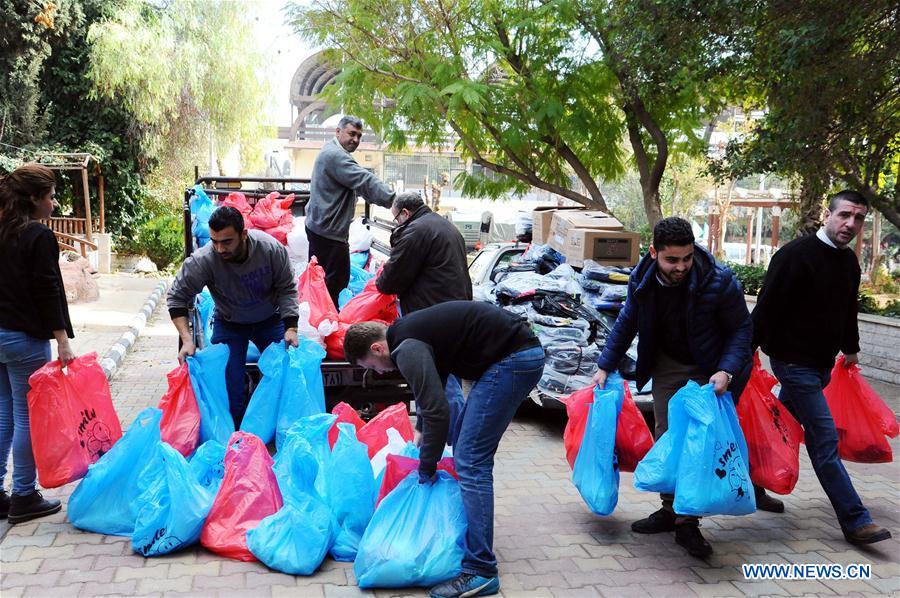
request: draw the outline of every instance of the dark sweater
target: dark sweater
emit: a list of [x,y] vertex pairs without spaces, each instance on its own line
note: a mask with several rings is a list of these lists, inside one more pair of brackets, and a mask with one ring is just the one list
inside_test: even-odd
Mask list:
[[859,337],[857,321],[857,296],[860,279],[860,268],[855,254],[848,248],[839,249],[829,246],[813,234],[790,242],[775,253],[769,267],[752,317],[754,324],[754,347],[761,346],[764,352],[780,361],[821,369],[831,369],[837,353],[854,354],[859,351]]
[[657,280],[653,290],[653,298],[656,322],[658,327],[658,344],[659,350],[678,362],[689,365],[695,363],[692,357],[688,340],[687,323],[688,287],[687,281],[681,284],[673,286],[665,286]]
[[443,391],[448,377],[451,373],[462,379],[478,380],[488,368],[509,355],[530,346],[541,346],[526,323],[507,311],[488,303],[467,301],[450,301],[420,310],[399,319],[388,328],[386,337],[391,357],[413,392],[422,422],[423,440],[420,453],[420,472],[433,473],[447,440],[451,412]]
[[38,339],[52,339],[54,330],[65,330],[69,338],[74,337],[69,315],[59,263],[59,248],[54,234],[49,228],[37,221],[31,221],[17,237],[0,243],[0,327],[10,330],[20,331]]

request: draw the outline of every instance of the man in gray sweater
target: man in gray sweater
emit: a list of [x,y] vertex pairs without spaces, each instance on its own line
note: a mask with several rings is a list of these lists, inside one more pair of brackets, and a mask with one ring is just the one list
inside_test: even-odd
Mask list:
[[363,123],[359,118],[347,115],[340,119],[335,138],[324,145],[314,164],[311,183],[310,200],[306,210],[306,229],[309,242],[309,254],[316,257],[326,273],[326,286],[336,307],[339,293],[349,283],[350,269],[348,237],[358,195],[367,201],[390,209],[395,194],[370,171],[360,166],[350,154],[358,148],[363,132]]
[[215,304],[212,343],[223,343],[229,346],[229,358],[226,369],[226,382],[230,410],[237,430],[249,402],[244,387],[245,364],[249,341],[253,341],[261,352],[271,343],[282,340],[297,347],[298,301],[297,290],[286,248],[266,232],[245,229],[242,213],[231,207],[219,207],[209,218],[210,242],[185,260],[168,293],[166,307],[183,343],[178,356],[180,362],[196,351],[188,323],[188,310],[193,304],[195,296],[207,285]]

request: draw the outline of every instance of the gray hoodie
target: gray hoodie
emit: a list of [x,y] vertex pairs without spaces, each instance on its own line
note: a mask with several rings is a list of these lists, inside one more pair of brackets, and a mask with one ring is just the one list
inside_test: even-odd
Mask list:
[[306,227],[314,233],[323,237],[344,243],[348,241],[349,228],[353,218],[357,195],[362,196],[366,201],[390,208],[395,194],[371,172],[361,167],[347,151],[334,138],[324,145],[314,164],[311,182],[310,200],[306,209]]
[[297,288],[286,249],[270,235],[262,231],[248,230],[248,241],[249,245],[247,259],[241,263],[224,261],[213,249],[213,244],[209,243],[196,251],[183,263],[168,293],[167,306],[172,317],[187,316],[188,307],[193,305],[194,297],[207,285],[215,304],[215,317],[237,324],[248,324],[261,322],[277,313],[291,327],[296,325],[299,312]]

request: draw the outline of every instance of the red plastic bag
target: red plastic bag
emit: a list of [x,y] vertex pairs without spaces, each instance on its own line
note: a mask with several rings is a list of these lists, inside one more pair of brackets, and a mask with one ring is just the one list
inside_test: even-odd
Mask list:
[[237,209],[243,216],[245,229],[250,229],[255,228],[250,217],[253,208],[248,203],[244,194],[239,192],[229,193],[226,199],[222,201],[221,206],[228,206]]
[[283,245],[287,246],[287,236],[293,231],[293,222],[291,222],[272,228],[263,229],[265,232],[273,237]]
[[339,432],[338,423],[348,423],[353,424],[357,432],[365,425],[365,423],[354,408],[345,402],[339,402],[332,410],[332,414],[338,417],[329,431],[329,444],[332,449],[339,436]]
[[162,412],[162,418],[160,423],[161,439],[169,444],[185,457],[189,456],[198,446],[200,434],[200,412],[189,376],[187,364],[185,363],[167,373],[168,389],[165,395],[160,400],[158,407]]
[[29,377],[30,390],[27,395],[32,447],[40,484],[45,488],[54,488],[84,477],[89,467],[110,449],[122,436],[121,426],[113,404],[106,376],[98,362],[97,353],[88,353],[70,362],[64,372],[59,361],[49,362]]
[[[382,478],[382,482],[376,502],[376,508],[383,498],[389,494],[404,478],[412,472],[417,470],[419,465],[419,460],[414,458],[391,454],[386,456],[386,466]],[[440,460],[437,465],[437,470],[444,470],[451,474],[454,478],[459,479],[455,469],[454,461],[452,457],[445,457]]]
[[278,199],[280,193],[276,191],[268,194],[267,196],[257,202],[249,216],[255,228],[264,230],[278,227],[293,221],[290,207],[294,201],[295,195],[291,194],[282,199]]
[[619,471],[634,472],[636,467],[653,445],[653,438],[645,420],[632,397],[628,384],[624,382],[624,401],[617,420],[617,424],[615,444],[618,459]]
[[398,403],[385,409],[361,428],[357,433],[358,440],[367,445],[370,460],[382,448],[388,444],[387,429],[392,428],[397,430],[405,441],[409,442],[414,440],[413,428],[410,420],[405,403]]
[[343,346],[345,336],[350,324],[342,322],[337,322],[337,330],[324,339],[326,352],[328,358],[334,360],[343,360],[345,357]]
[[590,406],[593,402],[594,386],[592,385],[576,391],[567,397],[561,399],[566,406],[568,421],[564,433],[564,445],[566,452],[566,458],[573,470],[575,462],[585,431]]
[[378,291],[375,285],[376,278],[372,277],[366,284],[363,291],[349,301],[339,313],[340,321],[349,324],[375,320],[379,320],[389,324],[398,318],[396,295],[385,295]]
[[754,363],[750,378],[738,402],[737,413],[748,446],[750,475],[753,483],[778,494],[789,494],[795,486],[799,476],[799,448],[803,435],[803,428],[771,391],[777,380],[762,368],[757,353],[754,357]]
[[859,367],[855,364],[845,368],[845,358],[842,354],[838,359],[832,371],[829,385],[823,390],[837,429],[839,440],[839,453],[842,459],[862,463],[880,463],[892,461],[892,450],[884,435],[896,437],[898,433],[898,422],[893,413],[863,378]]
[[225,474],[201,534],[201,544],[210,550],[226,557],[244,561],[256,561],[247,546],[246,535],[248,530],[256,528],[262,519],[277,512],[284,503],[272,468],[273,461],[261,439],[254,435],[239,431],[231,435],[224,462]]
[[328,292],[325,282],[325,271],[318,263],[317,259],[314,255],[310,260],[307,269],[299,276],[298,285],[298,303],[308,302],[310,309],[309,323],[314,327],[318,327],[323,320],[328,319],[334,322],[338,322],[338,313]]

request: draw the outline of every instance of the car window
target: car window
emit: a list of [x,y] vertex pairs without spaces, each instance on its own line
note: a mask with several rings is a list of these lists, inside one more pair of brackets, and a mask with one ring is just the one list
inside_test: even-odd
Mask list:
[[490,266],[490,257],[494,252],[482,251],[477,254],[469,266],[470,279],[476,284],[482,280],[485,270]]
[[523,254],[525,249],[519,247],[503,252],[492,270],[490,280],[495,281],[497,277],[498,272],[505,271],[514,260]]

